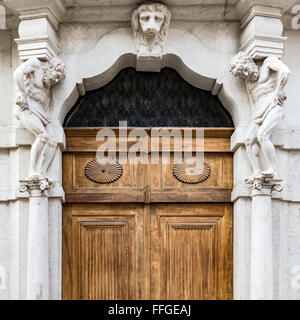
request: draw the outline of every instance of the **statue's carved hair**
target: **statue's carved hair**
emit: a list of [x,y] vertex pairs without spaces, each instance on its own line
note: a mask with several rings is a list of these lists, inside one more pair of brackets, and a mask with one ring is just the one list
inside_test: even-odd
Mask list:
[[46,87],[50,87],[64,80],[66,75],[66,67],[64,63],[58,58],[53,58],[49,60],[49,66],[47,70],[45,71],[44,76],[43,82]]
[[141,40],[142,31],[140,26],[139,17],[142,12],[147,11],[153,12],[154,11],[159,11],[163,13],[164,15],[164,21],[160,31],[158,35],[157,34],[159,42],[163,42],[167,35],[169,24],[170,26],[171,15],[168,9],[165,5],[158,3],[150,3],[148,4],[144,4],[140,6],[133,12],[131,22],[134,35],[134,36],[137,40]]
[[252,81],[256,81],[258,77],[259,71],[258,67],[251,56],[245,52],[241,51],[236,56],[232,58],[230,66],[230,72],[236,77],[241,77],[248,80]]

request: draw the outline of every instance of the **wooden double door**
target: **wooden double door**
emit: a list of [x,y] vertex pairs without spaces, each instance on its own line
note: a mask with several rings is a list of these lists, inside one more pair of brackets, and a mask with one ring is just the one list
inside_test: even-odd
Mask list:
[[67,149],[63,157],[64,169],[64,188],[66,192],[66,201],[63,212],[63,299],[176,299],[232,299],[232,206],[230,202],[230,194],[232,186],[232,158],[229,147],[230,130],[206,130],[205,159],[211,169],[209,179],[197,185],[184,184],[175,178],[172,171],[173,164],[123,164],[123,174],[119,180],[110,184],[98,184],[87,179],[84,168],[94,158],[97,147],[95,143],[95,131],[68,129],[66,133],[67,139]]

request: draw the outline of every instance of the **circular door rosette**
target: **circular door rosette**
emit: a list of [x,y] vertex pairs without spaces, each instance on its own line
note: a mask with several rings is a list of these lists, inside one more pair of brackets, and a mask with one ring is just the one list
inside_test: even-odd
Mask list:
[[107,184],[112,183],[120,179],[123,173],[123,169],[121,165],[118,161],[105,159],[106,160],[100,160],[94,159],[89,162],[86,164],[84,172],[85,172],[85,176],[91,181],[95,183],[102,184]]
[[211,173],[211,169],[210,165],[205,162],[197,160],[193,162],[195,163],[189,163],[188,161],[180,164],[175,164],[173,167],[173,174],[175,178],[179,181],[183,183],[190,184],[198,184],[208,179]]

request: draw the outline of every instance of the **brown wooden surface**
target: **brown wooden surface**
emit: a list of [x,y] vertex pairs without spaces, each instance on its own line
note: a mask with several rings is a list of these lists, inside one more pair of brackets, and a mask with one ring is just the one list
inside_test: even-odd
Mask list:
[[[123,170],[123,175],[119,180],[113,183],[104,185],[98,184],[88,180],[84,173],[84,169],[88,162],[96,158],[96,151],[100,144],[96,140],[96,135],[99,129],[66,129],[67,145],[67,150],[64,154],[63,159],[63,180],[67,203],[96,202],[104,203],[113,202],[136,202],[140,203],[157,202],[229,202],[232,189],[232,155],[230,152],[230,135],[233,133],[231,129],[214,128],[212,129],[204,129],[204,161],[210,165],[211,169],[211,176],[205,181],[196,185],[192,185],[181,183],[173,176],[174,154],[174,149],[171,139],[170,158],[170,164],[162,164],[162,154],[160,153],[159,164],[151,164],[152,149],[149,147],[149,153],[144,156],[148,158],[148,164],[132,164],[129,160],[127,164],[122,164]],[[195,137],[193,136],[192,144],[195,144]],[[116,149],[117,155],[119,154],[119,148]],[[119,130],[114,130],[117,136]]]
[[149,225],[147,212],[148,208],[143,205],[135,204],[120,205],[116,204],[82,204],[78,205],[65,205],[63,223],[64,236],[63,251],[63,299],[99,300],[130,299],[149,299],[149,241],[149,229]]
[[152,244],[151,257],[151,299],[181,300],[192,299],[198,300],[211,299],[232,299],[232,212],[230,204],[158,204],[152,206],[151,215]]
[[63,223],[63,299],[69,299],[180,299],[232,299],[232,211],[231,204],[191,204],[79,204],[65,205]]
[[[65,128],[66,140],[66,152],[96,152],[99,147],[105,142],[96,140],[97,134],[101,128]],[[204,131],[204,138],[205,136],[204,146],[205,152],[230,152],[230,138],[234,130],[234,129],[229,128],[162,128],[171,130],[175,129],[180,130],[183,137],[184,130],[188,131],[192,131],[193,141],[195,141],[195,135],[197,131]],[[117,150],[119,150],[118,146],[120,140],[125,139],[119,137],[119,128],[110,128],[116,137]],[[132,138],[128,137],[128,148],[121,151],[126,151],[136,142],[136,138]],[[140,129],[146,132],[150,137],[151,129],[149,128],[133,128],[136,129]],[[171,137],[171,143],[170,150],[174,151],[173,139]],[[148,139],[148,148],[151,152],[151,139]],[[128,132],[130,132],[131,128],[128,128]],[[194,142],[193,146],[195,146]]]
[[[171,164],[123,164],[123,176],[116,182],[105,185],[96,184],[87,179],[84,174],[84,168],[89,161],[95,158],[99,143],[95,140],[98,129],[66,129],[67,148],[63,156],[63,184],[66,195],[66,203],[63,210],[63,299],[232,299],[232,207],[230,200],[232,185],[233,160],[230,151],[230,139],[233,129],[205,129],[204,160],[211,166],[211,175],[205,182],[195,185],[190,185],[179,182],[172,174],[174,150],[171,142]],[[146,157],[152,157],[150,150]]]

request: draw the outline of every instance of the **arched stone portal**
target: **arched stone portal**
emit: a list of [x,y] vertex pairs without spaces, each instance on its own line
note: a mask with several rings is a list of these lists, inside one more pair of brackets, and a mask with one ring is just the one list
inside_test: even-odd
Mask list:
[[[195,78],[202,79],[205,90],[195,87],[183,79],[173,68],[162,68],[160,72],[152,72],[147,61],[148,72],[139,72],[130,67],[124,68],[108,83],[97,89],[86,80],[79,87],[83,94],[69,111],[64,120],[67,146],[63,158],[63,184],[66,196],[63,214],[64,227],[63,282],[64,299],[179,299],[232,299],[232,206],[230,202],[232,187],[232,155],[230,151],[230,137],[233,131],[233,121],[216,94],[222,91],[222,85],[196,74]],[[197,144],[195,136],[204,131],[203,157],[206,168],[197,182],[189,183],[189,177],[183,179],[175,168],[175,155],[184,151],[175,149],[174,142],[165,150],[158,150],[158,164],[152,164],[153,146],[152,127],[161,127],[169,132],[176,130],[185,137],[187,127],[192,133],[192,146]],[[140,164],[130,163],[130,149],[122,149],[121,142],[125,139],[117,129],[120,121],[126,121],[128,128],[128,146],[135,142],[130,128],[141,128],[151,138],[145,143],[151,146],[143,156]],[[101,145],[96,137],[101,131],[101,127],[110,127],[108,136],[116,134],[117,146],[115,167],[102,166],[95,161],[97,148]],[[166,224],[170,226],[165,235],[171,243],[165,244],[161,236]],[[106,170],[111,176],[106,177],[114,183],[102,184]],[[169,150],[170,162],[163,161],[164,153]],[[114,172],[119,166],[122,173],[114,180]],[[167,257],[168,246],[179,248],[170,251],[170,262]],[[128,152],[127,162],[121,162],[124,151]],[[183,238],[177,241],[174,232],[178,232]],[[121,267],[118,256],[127,263]],[[100,251],[96,248],[101,242],[104,246]],[[213,84],[214,94],[207,90]],[[84,259],[93,255],[93,262]],[[170,281],[159,280],[154,274]],[[201,242],[203,246],[196,246],[192,244]],[[70,224],[77,226],[71,231]],[[206,264],[204,256],[209,257]],[[179,64],[176,70],[182,70]],[[88,243],[83,239],[92,239]],[[79,251],[72,251],[75,246]],[[182,285],[187,290],[182,292]],[[186,75],[192,76],[190,70]],[[158,226],[153,221],[159,221]],[[185,256],[186,249],[189,253]]]
[[[237,129],[232,147],[232,151],[239,150],[239,157],[246,159],[244,152],[239,148],[242,142],[239,137],[249,119],[250,107],[247,95],[240,81],[234,79],[228,72],[228,65],[233,53],[225,55],[212,49],[208,49],[193,35],[184,31],[171,28],[165,46],[160,68],[171,68],[177,71],[182,78],[196,88],[210,92],[217,97],[222,105],[227,109],[231,116]],[[78,55],[61,56],[67,67],[67,76],[62,85],[53,88],[53,97],[50,106],[52,117],[57,126],[61,126],[68,113],[76,103],[80,96],[84,96],[86,92],[98,89],[110,83],[120,71],[126,68],[136,68],[137,62],[136,50],[130,29],[122,28],[113,31],[99,40],[95,47],[88,51]],[[61,281],[61,267],[62,263],[61,256],[61,247],[62,241],[60,220],[62,216],[61,200],[66,196],[59,185],[62,185],[62,159],[61,152],[65,147],[65,136],[56,136],[61,148],[54,159],[49,169],[49,175],[58,181],[49,192],[49,217],[57,217],[50,222],[51,238],[55,237],[56,241],[50,243],[49,261],[50,265],[50,297],[60,297],[62,292]],[[246,160],[233,167],[238,174],[245,170],[249,170]],[[148,61],[143,68],[149,72],[154,71]],[[231,132],[226,134],[227,143],[226,150],[230,150],[229,143]],[[230,199],[230,193],[232,186],[225,192],[226,202]],[[238,198],[237,205],[241,203]],[[56,247],[52,247],[53,243]]]

